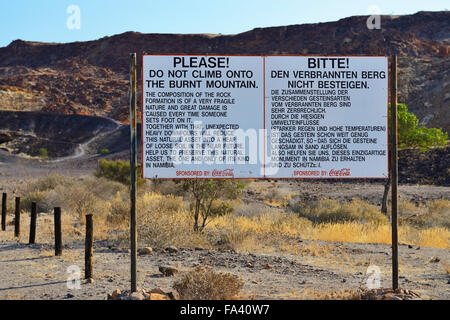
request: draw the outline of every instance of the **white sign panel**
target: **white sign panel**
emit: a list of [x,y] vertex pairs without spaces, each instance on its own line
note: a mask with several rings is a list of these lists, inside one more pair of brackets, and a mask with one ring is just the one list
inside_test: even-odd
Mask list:
[[276,160],[272,164],[278,163],[279,169],[275,176],[281,178],[386,178],[388,174],[388,146],[387,135],[388,81],[388,62],[386,57],[323,57],[267,56],[265,60],[266,106],[266,127],[272,130],[271,140],[279,142],[275,149],[268,143],[268,151]]
[[143,62],[143,177],[150,178],[253,178],[261,177],[263,173],[263,164],[259,162],[257,150],[264,148],[264,139],[261,139],[262,148],[258,148],[257,136],[264,123],[263,96],[263,56],[175,56],[145,55]]
[[144,55],[143,60],[143,156],[143,177],[148,178],[387,178],[387,123],[388,77],[386,57],[317,57],[295,56],[238,56]]

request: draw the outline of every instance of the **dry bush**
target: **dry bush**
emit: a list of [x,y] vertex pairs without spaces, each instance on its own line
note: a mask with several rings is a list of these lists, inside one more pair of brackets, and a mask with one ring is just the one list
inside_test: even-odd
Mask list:
[[175,180],[169,179],[167,180],[156,179],[152,180],[152,186],[151,184],[152,191],[165,195],[181,195],[182,193],[181,186],[180,184],[175,182]]
[[200,245],[207,246],[207,241],[203,234],[194,232],[192,226],[193,222],[191,214],[186,205],[181,197],[177,197],[170,195],[166,196],[156,193],[147,193],[137,199],[137,218],[139,222],[139,228],[138,229],[140,240],[146,244],[156,247],[165,247],[169,245],[184,246],[184,247]]
[[267,206],[263,204],[254,202],[253,203],[245,204],[240,205],[236,206],[234,212],[235,216],[251,217],[258,216],[267,211]]
[[197,268],[188,272],[179,280],[174,283],[173,287],[178,293],[181,300],[228,300],[233,298],[238,295],[244,284],[242,280],[237,276],[226,273],[217,273],[209,268],[203,268],[197,267]]
[[26,211],[30,211],[31,210],[32,202],[36,202],[36,206],[37,212],[49,212],[51,208],[47,202],[47,195],[48,191],[31,190],[29,191],[28,191],[22,196],[21,201],[21,209]]
[[[318,225],[308,230],[305,234],[306,239],[327,241],[346,242],[375,243],[391,244],[392,233],[390,225],[363,224],[356,222],[348,222],[346,223],[339,223],[335,224],[331,223]],[[450,231],[443,228],[434,228],[422,230],[409,226],[399,226],[399,242],[403,243],[428,247],[449,248]]]
[[270,202],[280,201],[283,198],[281,193],[276,186],[272,186],[272,187],[268,189],[268,190],[265,194],[265,198]]
[[420,229],[435,228],[443,228],[450,229],[450,200],[434,200],[428,201],[424,206],[417,206],[413,203],[408,201],[403,201],[399,202],[399,223],[403,225],[407,224]]
[[450,200],[433,200],[426,202],[426,206],[428,210],[427,215],[426,213],[427,218],[424,224],[427,227],[441,227],[445,228],[450,229]]
[[292,198],[292,194],[284,192],[281,191],[276,185],[277,184],[272,184],[272,186],[266,191],[264,195],[265,201],[268,204],[272,206],[279,207],[286,207],[291,199]]
[[43,191],[55,189],[58,186],[64,185],[68,185],[72,183],[74,179],[69,177],[63,176],[59,174],[54,174],[52,173],[45,177],[39,179],[31,183],[26,187],[30,189],[31,190],[36,190]]
[[114,226],[118,227],[122,226],[126,227],[129,219],[130,210],[130,206],[129,197],[124,195],[118,191],[115,196],[110,201],[111,208],[109,216],[107,217],[108,223]]
[[211,222],[209,230],[209,236],[213,235],[218,239],[217,243],[224,249],[232,249],[243,252],[272,250],[273,246],[280,242],[283,242],[285,237],[301,237],[304,231],[312,227],[312,223],[308,220],[292,214],[271,213],[269,210],[267,213],[256,216],[249,217],[229,215],[218,217]]
[[239,232],[243,233],[248,232],[267,236],[269,235],[276,236],[283,235],[295,237],[301,237],[303,231],[311,227],[312,225],[310,221],[304,218],[299,217],[293,214],[274,214],[269,211],[258,216],[248,217],[229,215],[218,217],[210,223],[211,228],[232,232]]
[[364,201],[358,199],[354,199],[350,202],[345,203],[341,203],[335,200],[329,199],[320,200],[306,201],[300,203],[291,205],[291,209],[301,217],[307,218],[315,224],[328,223],[337,223],[357,221],[363,223],[370,223],[379,225],[388,223],[388,219],[374,206]]
[[399,216],[406,216],[410,215],[419,214],[420,212],[420,208],[418,207],[413,203],[409,201],[399,201],[398,204],[398,212]]
[[58,205],[50,202],[47,200],[48,193],[60,186],[67,186],[73,183],[74,179],[70,178],[57,174],[49,174],[48,176],[35,180],[29,183],[23,188],[20,191],[21,195],[21,206],[22,210],[30,211],[31,207],[31,203],[36,202],[38,212],[49,212]]

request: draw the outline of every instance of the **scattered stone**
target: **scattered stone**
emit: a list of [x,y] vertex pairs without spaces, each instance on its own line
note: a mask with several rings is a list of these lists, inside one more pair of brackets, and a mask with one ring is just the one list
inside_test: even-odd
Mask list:
[[170,253],[174,253],[178,252],[178,248],[177,248],[174,246],[170,246],[166,248],[165,251]]
[[175,268],[167,266],[161,266],[160,265],[159,270],[163,275],[167,277],[169,276],[173,276],[178,273],[178,270]]
[[346,281],[345,277],[343,280],[342,278],[342,283],[345,283]]
[[265,265],[265,269],[271,269],[274,267],[268,263],[266,264]]
[[86,279],[86,283],[91,284],[95,282],[93,278],[88,278],[90,279]]
[[414,247],[412,245],[408,245],[408,248],[411,249]]
[[147,300],[171,300],[166,294],[152,293],[150,293]]
[[131,301],[132,300],[145,300],[144,294],[140,292],[132,292],[130,296],[129,295]]
[[366,300],[417,300],[422,298],[418,294],[410,290],[404,289],[399,289],[395,291],[389,288],[381,288],[379,289],[375,289],[363,291],[359,299]]
[[130,294],[130,291],[122,291],[118,289],[107,295],[107,300],[175,300],[175,296],[171,293],[166,293],[159,288],[152,289],[147,291],[137,287],[137,291]]
[[67,293],[66,298],[69,299],[74,297],[74,295],[70,293]]
[[437,257],[433,257],[427,262],[432,263],[436,263],[440,262],[440,259]]
[[154,250],[150,247],[144,247],[146,248],[142,248],[139,250],[139,254],[142,255],[147,255],[152,253],[153,251]]
[[122,294],[121,290],[117,289],[113,291],[111,295],[111,299],[115,300]]

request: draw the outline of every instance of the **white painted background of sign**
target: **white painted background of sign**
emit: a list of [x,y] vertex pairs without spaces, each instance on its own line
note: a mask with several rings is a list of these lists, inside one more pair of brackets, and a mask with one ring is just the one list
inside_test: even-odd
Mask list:
[[[311,170],[323,170],[328,171],[332,169],[337,170],[344,168],[351,168],[351,178],[386,178],[388,174],[388,166],[387,115],[388,93],[388,62],[386,57],[344,57],[349,59],[349,69],[334,69],[330,68],[308,69],[308,57],[290,56],[267,56],[265,60],[266,94],[266,127],[270,128],[271,109],[270,94],[272,89],[287,88],[287,79],[271,79],[270,75],[272,70],[290,70],[292,75],[292,70],[315,71],[336,71],[340,70],[349,71],[384,71],[387,79],[367,80],[370,90],[354,89],[348,89],[351,97],[352,106],[348,108],[336,108],[328,110],[324,120],[321,120],[321,125],[327,126],[331,125],[386,126],[386,131],[370,134],[378,140],[378,144],[373,146],[372,150],[386,150],[386,156],[380,156],[374,157],[366,156],[366,161],[361,163],[353,162],[322,163],[320,168],[311,168]],[[293,169],[280,168],[275,176],[269,178],[293,178]],[[358,145],[352,145],[350,150],[357,149]],[[314,80],[334,80],[332,79],[310,79]],[[304,176],[302,178],[318,178]],[[301,168],[305,171],[310,169]],[[270,151],[270,144],[267,149]]]
[[[173,67],[173,57],[184,57],[188,58],[191,56],[170,56],[146,55],[143,57],[144,107],[145,111],[145,92],[186,92],[195,92],[199,89],[172,89],[146,88],[146,80],[150,80],[149,73],[150,69],[158,70],[159,69],[164,71],[164,76],[162,80],[171,80],[167,78],[167,70],[177,69],[190,71],[195,69],[200,70],[223,70],[222,80],[229,80],[225,75],[226,70],[251,70],[253,73],[253,78],[257,83],[258,88],[212,89],[205,89],[204,87],[199,91],[218,92],[231,92],[236,101],[235,105],[229,106],[227,119],[222,118],[218,119],[209,118],[205,119],[193,118],[192,122],[199,120],[203,121],[203,125],[214,123],[237,123],[245,131],[248,129],[258,129],[263,127],[264,118],[263,105],[263,56],[227,56],[229,59],[229,68],[191,68]],[[234,178],[254,178],[261,177],[260,171],[263,166],[258,160],[256,164],[186,164],[175,165],[175,168],[146,168],[145,161],[143,162],[143,176],[146,178],[153,178],[156,176],[159,178],[190,178],[187,176],[177,176],[175,172],[180,170],[191,171],[202,171],[207,170],[212,172],[214,169],[221,170],[232,168],[234,171]],[[145,137],[146,137],[145,128],[146,118],[144,114],[144,119],[143,137],[144,141],[143,152],[143,159],[145,159],[146,150]],[[181,80],[197,80],[188,71],[188,76]]]

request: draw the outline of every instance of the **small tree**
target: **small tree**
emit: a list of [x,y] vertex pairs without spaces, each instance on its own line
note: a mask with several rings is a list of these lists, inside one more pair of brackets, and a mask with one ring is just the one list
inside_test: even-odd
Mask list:
[[[442,129],[422,127],[418,127],[419,122],[417,118],[414,114],[408,112],[407,106],[404,104],[397,104],[397,117],[398,121],[397,130],[397,143],[399,149],[417,149],[424,152],[434,147],[444,147],[448,138],[448,134],[443,132]],[[383,196],[381,210],[383,213],[387,214],[387,199],[390,188],[391,181],[390,176],[386,183]],[[391,115],[390,104],[389,107],[389,123],[391,123]],[[389,132],[390,137],[391,132]]]
[[109,153],[109,149],[105,148],[103,148],[100,153],[102,154],[100,155],[105,155]]
[[418,149],[423,152],[428,150],[433,147],[441,147],[445,146],[448,139],[448,134],[443,132],[442,129],[422,127],[418,127],[418,118],[413,114],[408,112],[407,106],[404,104],[398,104],[397,109],[398,126],[397,130],[398,136],[398,148],[401,149],[408,149],[406,148]]
[[39,157],[45,159],[49,158],[48,157],[48,150],[45,148],[40,148],[39,151]]
[[[194,203],[193,207],[194,221],[194,225],[193,227],[194,231],[199,232],[203,231],[207,224],[208,217],[210,218],[214,201],[221,198],[226,198],[230,199],[235,198],[239,195],[243,185],[235,180],[223,179],[186,179],[188,180],[183,180],[182,185],[183,190],[188,192],[192,196]],[[198,221],[201,217],[201,222]]]

